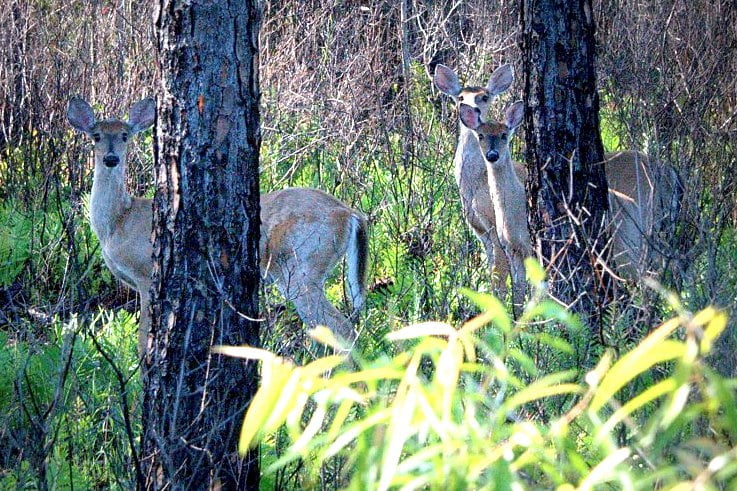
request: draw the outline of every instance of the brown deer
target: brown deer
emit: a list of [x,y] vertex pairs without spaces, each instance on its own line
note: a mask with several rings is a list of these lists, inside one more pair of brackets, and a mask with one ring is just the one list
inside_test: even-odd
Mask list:
[[[479,148],[478,141],[471,130],[460,123],[458,141],[454,158],[454,173],[460,193],[463,213],[465,219],[484,247],[492,280],[493,289],[502,297],[506,289],[506,279],[510,272],[510,267],[497,234],[495,207],[488,182],[486,162]],[[482,119],[486,118],[490,106],[497,96],[508,89],[514,78],[511,65],[506,64],[501,66],[494,71],[485,87],[470,86],[462,87],[456,73],[446,66],[439,64],[435,67],[434,82],[438,89],[453,98],[456,103],[478,108]],[[516,173],[520,175],[525,172],[524,166],[514,164]]]
[[[631,279],[636,279],[643,274],[648,262],[649,240],[657,225],[657,221],[663,219],[672,208],[677,176],[672,168],[653,164],[644,154],[634,151],[607,153],[604,162],[609,188],[609,204],[612,215],[610,230],[612,241],[612,254],[619,271]],[[503,121],[486,123],[482,121],[479,108],[461,103],[459,107],[461,123],[474,132],[479,143],[479,149],[485,159],[498,239],[511,268],[514,306],[520,306],[524,298],[525,287],[523,259],[532,253],[527,221],[527,202],[524,185],[527,177],[526,169],[513,162],[509,150],[509,142],[516,128],[521,124],[524,113],[523,101],[517,101],[508,108]]]
[[[289,188],[261,196],[260,266],[265,282],[274,282],[285,297],[294,304],[301,319],[311,327],[325,324],[346,341],[353,342],[356,336],[352,322],[332,305],[325,296],[324,287],[327,276],[345,255],[347,262],[347,281],[353,309],[351,319],[355,317],[365,302],[365,282],[368,248],[367,222],[363,215],[335,198],[317,189]],[[153,125],[155,114],[154,99],[145,99],[131,106],[128,121],[113,119],[97,121],[91,107],[83,99],[75,97],[68,102],[67,117],[73,127],[89,136],[94,142],[94,174],[90,208],[90,223],[100,242],[104,261],[117,278],[138,292],[141,302],[139,333],[139,354],[143,355],[148,345],[148,334],[150,326],[149,297],[152,269],[152,200],[130,196],[126,189],[126,155],[130,138]]]

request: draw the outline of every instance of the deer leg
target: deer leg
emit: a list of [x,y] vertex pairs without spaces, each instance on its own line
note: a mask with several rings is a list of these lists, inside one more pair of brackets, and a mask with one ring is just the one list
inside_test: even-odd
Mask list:
[[326,326],[348,343],[353,343],[357,336],[352,324],[325,296],[323,283],[317,282],[308,282],[298,281],[293,275],[288,279],[280,278],[277,285],[287,300],[293,303],[301,320],[311,328],[321,325]]
[[141,359],[146,355],[148,344],[148,340],[151,324],[150,303],[150,299],[148,291],[148,286],[144,289],[139,290],[140,301],[139,334],[138,354]]
[[524,257],[519,254],[512,254],[510,257],[510,261],[512,280],[512,292],[513,314],[515,319],[518,319],[523,309],[526,291],[525,273],[524,264]]
[[507,256],[495,232],[492,234],[488,234],[491,236],[490,245],[496,250],[496,254],[494,256],[494,262],[492,271],[493,287],[496,294],[502,301],[505,300],[507,292],[507,279],[510,275],[510,264]]
[[328,327],[344,341],[352,344],[355,340],[357,335],[351,323],[326,297],[321,285],[313,285],[309,290],[309,294],[301,294],[292,300],[299,315],[310,327],[314,327],[318,325],[323,325]]

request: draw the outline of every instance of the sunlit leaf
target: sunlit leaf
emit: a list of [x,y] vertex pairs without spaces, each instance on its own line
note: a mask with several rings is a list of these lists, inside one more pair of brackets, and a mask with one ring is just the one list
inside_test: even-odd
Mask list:
[[705,329],[700,349],[702,353],[707,353],[711,351],[713,341],[717,339],[727,326],[727,317],[725,313],[719,312],[711,319],[706,329]]
[[285,422],[287,414],[291,411],[297,398],[299,387],[301,380],[301,369],[297,366],[292,372],[282,388],[275,392],[278,397],[266,419],[261,430],[266,434],[275,430]]
[[320,375],[331,370],[342,363],[347,357],[343,355],[332,355],[316,359],[309,363],[302,368],[303,375],[305,378],[322,376]]
[[327,413],[327,408],[323,405],[318,405],[311,417],[303,432],[295,442],[291,446],[289,450],[298,453],[303,454],[312,439],[321,428],[325,417]]
[[276,355],[266,350],[261,349],[248,346],[236,346],[216,345],[211,348],[212,353],[222,354],[233,357],[254,360],[258,360],[264,362],[270,362],[276,358]]
[[[326,458],[330,458],[339,452],[343,448],[349,444],[361,434],[367,431],[376,425],[386,423],[391,418],[391,408],[385,408],[369,415],[347,426],[344,430],[326,450]],[[383,442],[377,442],[377,444],[383,444]]]
[[554,348],[558,351],[571,355],[575,353],[573,346],[562,338],[555,336],[545,332],[542,332],[535,335],[535,336],[541,343],[545,344]]
[[529,257],[524,260],[524,264],[526,273],[526,277],[530,284],[537,286],[541,284],[545,281],[545,271],[537,260],[531,257]]
[[651,401],[660,397],[672,391],[676,388],[676,383],[673,378],[669,378],[650,387],[635,397],[631,399],[615,412],[598,430],[597,438],[601,439],[610,433],[616,425],[635,411]]
[[475,330],[491,322],[492,322],[506,333],[510,332],[512,324],[508,313],[504,306],[499,299],[492,295],[479,293],[465,288],[461,288],[460,292],[485,312],[481,315],[476,317],[466,322],[466,329]]
[[291,375],[293,368],[291,364],[282,363],[277,359],[269,363],[271,376],[268,381],[262,379],[262,384],[254,396],[244,417],[239,442],[239,452],[244,455],[249,449],[258,443],[258,435],[262,435],[262,430],[266,421],[269,417],[274,406]]
[[342,342],[338,340],[334,333],[326,326],[320,325],[308,331],[308,335],[317,342],[330,347],[338,351],[346,351],[348,348]]
[[593,399],[590,407],[592,411],[597,411],[620,389],[630,381],[654,365],[666,361],[682,356],[686,349],[684,343],[665,339],[679,326],[679,319],[671,319],[663,324],[653,332],[634,349],[617,361],[603,378]]
[[608,481],[613,477],[616,471],[616,467],[631,455],[631,450],[625,447],[617,450],[610,454],[595,466],[586,478],[579,485],[578,490],[583,491],[594,489],[594,485]]
[[386,335],[386,338],[393,341],[411,339],[428,336],[450,336],[455,335],[457,331],[451,326],[447,324],[439,322],[424,322],[416,324],[391,332]]
[[539,399],[555,395],[566,394],[574,394],[583,392],[583,388],[576,384],[569,383],[567,384],[562,384],[545,387],[541,387],[532,385],[515,394],[507,402],[507,406],[512,409],[528,402]]
[[533,375],[537,374],[538,370],[536,365],[534,361],[528,354],[521,350],[516,348],[513,348],[508,351],[509,356],[518,362],[521,366],[529,375]]

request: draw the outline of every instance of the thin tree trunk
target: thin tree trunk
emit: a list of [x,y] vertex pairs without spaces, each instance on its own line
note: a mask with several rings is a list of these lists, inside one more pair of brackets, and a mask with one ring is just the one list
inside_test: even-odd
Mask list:
[[246,367],[239,361],[209,354],[214,344],[258,344],[258,325],[251,320],[257,317],[259,205],[258,156],[260,141],[258,103],[259,99],[257,50],[258,20],[257,3],[251,0],[190,1],[161,0],[157,24],[157,40],[164,83],[159,91],[155,149],[156,191],[154,202],[154,281],[152,289],[152,338],[144,366],[144,428],[142,456],[147,489],[258,489],[258,455],[253,451],[242,460],[236,454],[238,429],[245,409],[256,388],[255,366]]
[[521,0],[521,20],[526,112],[526,148],[529,170],[528,187],[530,222],[536,249],[548,270],[553,294],[583,316],[594,328],[599,327],[602,312],[610,292],[611,278],[597,265],[596,254],[602,252],[606,243],[603,224],[608,210],[607,185],[603,165],[592,165],[604,160],[599,125],[599,100],[596,88],[595,28],[591,0]]

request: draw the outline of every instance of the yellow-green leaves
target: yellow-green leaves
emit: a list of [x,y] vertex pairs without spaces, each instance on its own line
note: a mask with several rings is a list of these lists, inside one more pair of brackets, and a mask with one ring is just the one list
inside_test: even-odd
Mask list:
[[649,336],[632,351],[628,353],[612,366],[601,382],[598,390],[591,403],[591,411],[598,411],[608,401],[626,384],[654,365],[683,355],[685,351],[685,346],[682,342],[666,340],[680,324],[678,319],[671,319],[652,332]]
[[[675,433],[683,430],[684,419],[717,415],[722,423],[712,428],[737,437],[736,382],[724,380],[704,366],[704,358],[726,325],[726,315],[710,308],[691,316],[684,311],[654,330],[632,350],[617,358],[613,349],[605,350],[597,366],[584,375],[579,367],[547,374],[532,346],[575,358],[575,338],[541,326],[575,326],[563,308],[551,301],[534,301],[518,322],[513,322],[493,296],[467,293],[484,311],[458,328],[443,322],[425,322],[399,329],[386,336],[404,350],[393,358],[381,358],[360,369],[348,370],[341,366],[345,356],[326,356],[301,367],[261,349],[246,347],[218,347],[214,351],[261,362],[262,384],[244,418],[239,450],[244,451],[283,426],[292,444],[266,471],[270,472],[301,456],[309,468],[339,454],[347,457],[347,476],[354,488],[377,490],[430,488],[437,489],[515,488],[532,482],[546,489],[596,489],[605,483],[614,488],[646,488],[652,483],[678,485],[684,470],[666,469],[653,478],[648,452],[662,453]],[[737,467],[724,459],[736,455],[730,448],[705,445],[699,451],[711,454],[710,461],[682,450],[678,456],[703,475]],[[313,330],[312,337],[340,352],[345,348],[328,330]],[[627,425],[626,441],[622,443],[621,423]],[[693,402],[698,396],[707,401]]]

